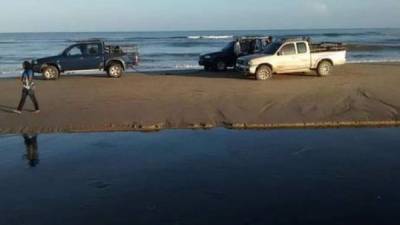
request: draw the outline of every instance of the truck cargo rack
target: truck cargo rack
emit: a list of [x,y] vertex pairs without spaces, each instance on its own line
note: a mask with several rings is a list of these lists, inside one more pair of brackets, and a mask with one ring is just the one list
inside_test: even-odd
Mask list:
[[321,43],[309,43],[310,49],[312,53],[315,53],[329,51],[345,51],[346,49],[345,45],[343,43],[335,42],[323,42]]

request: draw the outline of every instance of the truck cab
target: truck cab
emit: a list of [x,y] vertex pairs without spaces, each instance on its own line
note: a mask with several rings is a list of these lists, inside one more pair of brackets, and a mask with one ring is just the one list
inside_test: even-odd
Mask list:
[[100,43],[82,43],[73,45],[65,49],[62,54],[63,57],[60,57],[59,64],[62,65],[62,69],[66,71],[82,70],[86,70],[101,67],[103,62],[104,49],[103,44],[99,42]]
[[266,47],[262,54],[253,55],[242,57],[237,60],[237,68],[241,71],[248,75],[256,75],[257,80],[265,80],[271,78],[273,73],[294,73],[316,71],[321,76],[325,76],[330,75],[334,66],[344,64],[346,61],[346,51],[342,43],[323,42],[325,43],[312,44],[309,38],[297,38],[295,39],[285,39],[278,41],[272,43]]
[[[268,44],[271,37],[241,37],[234,41],[229,42],[221,51],[205,54],[200,56],[199,61],[199,65],[203,66],[205,70],[212,70],[223,71],[231,67],[235,67],[238,57],[244,56],[257,53],[262,51],[264,47]],[[237,41],[239,41],[241,52],[239,55],[235,52],[235,46]]]

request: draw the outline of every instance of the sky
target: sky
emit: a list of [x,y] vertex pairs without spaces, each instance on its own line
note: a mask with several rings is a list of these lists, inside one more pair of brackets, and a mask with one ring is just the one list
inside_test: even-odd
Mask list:
[[400,28],[400,0],[200,0],[196,1],[190,0],[43,0],[2,0],[0,18],[0,32],[73,32],[83,31],[87,32],[106,31],[167,31],[190,30],[241,30],[264,29],[314,29],[337,28]]

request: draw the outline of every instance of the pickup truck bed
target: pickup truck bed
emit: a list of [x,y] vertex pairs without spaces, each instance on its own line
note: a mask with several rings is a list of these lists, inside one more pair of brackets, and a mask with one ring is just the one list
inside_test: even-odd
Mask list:
[[310,48],[310,52],[313,53],[328,52],[339,51],[344,51],[346,50],[345,46],[341,43],[331,42],[323,42],[321,43],[315,43],[309,44]]

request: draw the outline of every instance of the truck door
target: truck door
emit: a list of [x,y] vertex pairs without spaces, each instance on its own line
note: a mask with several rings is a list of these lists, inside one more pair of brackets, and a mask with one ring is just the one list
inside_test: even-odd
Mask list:
[[296,67],[296,48],[294,43],[287,43],[281,47],[277,54],[277,57],[275,69],[278,73],[281,72],[288,72],[295,69]]
[[81,62],[83,59],[85,50],[85,46],[83,45],[74,45],[68,48],[67,48],[63,54],[63,58],[59,61],[64,71],[78,70],[82,70],[83,66]]
[[222,56],[221,54],[220,60],[223,60],[226,64],[228,66],[234,66],[238,57],[235,53],[235,42],[233,42],[229,44],[222,50]]
[[296,43],[297,52],[296,63],[296,70],[306,70],[310,68],[310,60],[311,62],[310,56],[311,58],[310,52],[308,49],[306,42],[300,42]]
[[83,69],[87,70],[92,69],[99,69],[103,63],[103,52],[102,45],[97,43],[93,43],[95,44],[87,44],[85,49],[87,50],[84,53],[83,58],[81,61],[81,62]]

